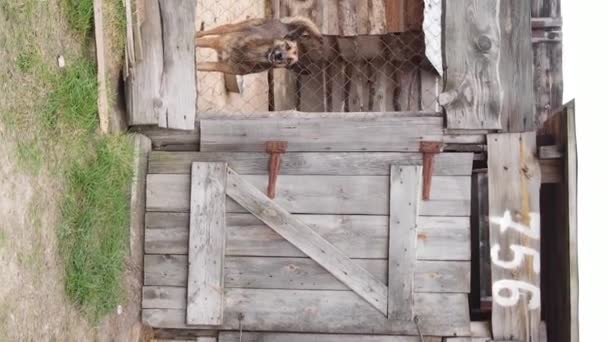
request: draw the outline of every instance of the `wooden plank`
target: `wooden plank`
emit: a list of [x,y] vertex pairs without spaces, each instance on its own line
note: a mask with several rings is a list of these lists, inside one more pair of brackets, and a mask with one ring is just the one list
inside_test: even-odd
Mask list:
[[158,126],[136,126],[131,128],[132,131],[144,134],[151,139],[153,148],[154,150],[171,151],[198,151],[200,142],[200,130],[198,129],[199,123],[196,121],[194,130],[190,131],[159,128]]
[[[389,209],[388,191],[389,187],[389,178],[384,176],[309,176],[281,175],[277,182],[277,195],[274,201],[290,213],[388,215]],[[470,211],[470,177],[462,176],[438,176],[433,178],[433,186],[431,187],[430,200],[421,202],[420,216],[468,216]],[[147,174],[146,209],[150,211],[169,211],[184,212],[189,210],[189,198],[190,180],[187,175]],[[268,176],[258,175],[245,175],[244,179],[261,191],[266,191]],[[227,200],[226,212],[246,212],[243,208],[231,200]]]
[[388,318],[392,320],[413,320],[413,313],[414,271],[416,256],[416,249],[415,249],[418,207],[422,170],[422,166],[402,166],[395,165],[391,166],[390,189],[389,249],[388,268],[389,276],[388,281]]
[[96,49],[97,71],[97,81],[98,85],[97,100],[97,106],[101,133],[108,134],[110,127],[108,97],[106,79],[105,44],[104,33],[102,0],[94,0],[93,5]]
[[395,91],[395,96],[394,100],[396,109],[407,111],[416,111],[421,109],[421,86],[420,73],[417,67],[412,66],[411,63],[399,63],[397,67],[394,75],[397,88]]
[[402,151],[419,152],[419,143],[424,136],[442,136],[442,118],[434,116],[404,115],[400,118],[394,117],[389,118],[368,116],[367,120],[326,118],[320,119],[280,119],[276,118],[231,120],[201,120],[201,151],[227,151],[259,152],[264,151],[264,142],[271,140],[284,140],[289,142],[288,151],[298,152],[333,151],[339,152],[354,151]]
[[304,223],[293,216],[278,204],[268,198],[257,188],[232,170],[228,168],[227,185],[227,194],[238,203],[315,261],[386,316],[387,310],[387,287],[375,278],[367,271],[355,263],[338,249]]
[[357,20],[356,5],[355,0],[338,0],[339,6],[338,11],[339,9],[338,15],[340,26],[340,31],[342,36],[354,36],[358,34],[357,27]]
[[[388,258],[388,216],[352,215],[295,215],[348,256],[352,258],[363,258],[384,259]],[[469,217],[437,217],[421,216],[418,221],[417,248],[417,258],[421,260],[470,260]],[[304,254],[250,214],[227,214],[227,239],[226,254],[230,256],[265,256],[288,257],[304,257]],[[188,245],[188,213],[161,213],[147,212],[146,219],[145,252],[149,254],[186,254]]]
[[367,18],[369,22],[369,30],[368,34],[373,35],[379,35],[387,33],[386,12],[384,0],[369,0],[369,13]]
[[[417,328],[413,322],[391,321],[354,293],[349,291],[264,290],[241,289],[226,289],[226,299],[224,323],[219,330],[238,330],[240,325],[251,331],[273,331],[277,332],[314,331],[320,333],[368,333],[417,335]],[[414,298],[423,334],[434,336],[467,336],[471,333],[466,294],[417,293]],[[185,309],[173,309],[165,307],[185,307],[185,289],[177,287],[164,287],[162,292],[156,288],[144,287],[142,319],[144,324],[157,328],[196,328],[194,326],[185,326]],[[218,327],[195,326],[200,329],[218,329]]]
[[159,2],[154,1],[137,6],[138,11],[137,16],[141,16],[146,19],[139,21],[141,25],[140,31],[143,44],[142,57],[135,66],[134,71],[130,75],[127,82],[128,120],[128,125],[158,125],[158,119],[154,107],[154,100],[159,101],[161,97],[160,92],[163,64],[163,40],[160,10]]
[[531,0],[531,12],[532,16],[537,17],[551,17],[555,18],[561,16],[561,1],[557,0]]
[[300,98],[298,102],[299,104],[298,110],[305,112],[327,112],[327,104],[325,95],[324,66],[322,62],[320,63],[308,63],[307,68],[309,68],[311,73],[308,75],[299,74],[298,76],[299,94]]
[[227,168],[226,163],[193,163],[192,168],[190,226],[188,257],[188,285],[187,324],[220,325],[223,319],[223,303],[225,239],[226,230],[225,225],[226,172]]
[[[237,332],[220,332],[219,337],[219,342],[282,342],[286,341],[295,342],[308,342],[312,341],[317,342],[420,342],[419,337],[415,336],[401,336],[379,335],[351,335],[329,334],[306,334],[284,333],[245,333],[241,334]],[[427,337],[424,342],[441,342],[441,338],[435,337]]]
[[539,162],[535,159],[536,145],[536,133],[523,134],[494,134],[488,136],[488,166],[490,233],[493,290],[492,327],[494,339],[518,339],[524,341],[539,341],[540,323],[540,227],[539,202],[541,178]]
[[[253,257],[227,256],[224,268],[225,279],[224,288],[288,289],[317,290],[340,290],[345,291],[349,289],[315,262],[308,258],[274,257]],[[415,264],[413,283],[415,292],[467,293],[469,289],[470,266],[468,261],[419,261]],[[144,258],[144,285],[153,286],[177,286],[184,287],[187,283],[187,257],[183,255],[155,255],[147,254]],[[354,262],[364,268],[382,282],[387,284],[387,261],[383,259],[353,259]]]
[[424,1],[418,0],[405,0],[405,12],[404,14],[405,30],[414,31],[421,31],[424,14]]
[[563,101],[562,55],[562,43],[539,43],[533,45],[534,61],[534,87],[536,102],[536,124],[538,128],[541,128],[544,122],[550,117],[554,110],[562,105]]
[[[422,157],[421,153],[374,153],[358,152],[336,153],[310,152],[306,153],[284,153],[281,158],[281,175],[337,175],[341,176],[356,175],[389,176],[390,164],[409,165],[422,165]],[[150,154],[148,162],[148,173],[155,174],[189,174],[192,162],[206,162],[217,161],[226,162],[237,172],[244,174],[266,175],[268,171],[268,155],[264,153],[234,152],[167,152],[155,151]],[[472,168],[473,153],[441,153],[434,157],[435,162],[433,172],[433,176],[470,176]]]
[[394,95],[397,84],[393,76],[396,71],[392,63],[382,60],[372,61],[370,65],[372,69],[372,78],[370,84],[370,98],[371,96],[370,110],[377,112],[381,112],[394,111]]
[[194,42],[196,33],[194,29],[196,0],[159,0],[163,35],[163,69],[160,93],[163,104],[159,107],[155,106],[157,113],[159,127],[177,129],[190,130],[194,129],[196,109],[195,52]]
[[405,29],[404,21],[405,5],[403,0],[385,0],[385,4],[386,26],[387,32],[391,33],[398,32],[403,32]]
[[500,25],[500,51],[499,66],[501,98],[501,112],[500,117],[503,131],[512,132],[521,132],[532,131],[536,129],[536,112],[534,93],[534,72],[531,30],[531,0],[523,0],[521,1],[500,1],[499,21]]
[[499,13],[499,0],[468,0],[464,1],[446,1],[445,6],[445,48],[446,82],[445,86],[446,92],[440,95],[439,102],[445,108],[448,122],[448,128],[471,129],[501,129],[501,107],[502,103],[500,95],[504,86],[511,86],[510,82],[503,86],[499,73],[499,55],[501,51],[502,39],[500,29],[496,20]]
[[346,92],[347,94],[346,99],[347,97],[348,112],[367,112],[369,109],[369,87],[367,87],[368,71],[369,66],[367,62],[358,62],[354,63],[348,63],[346,67],[347,82],[345,85],[347,88]]

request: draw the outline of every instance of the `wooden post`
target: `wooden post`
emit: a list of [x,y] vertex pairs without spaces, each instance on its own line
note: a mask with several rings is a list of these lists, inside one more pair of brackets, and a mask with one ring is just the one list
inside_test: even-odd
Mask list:
[[496,340],[517,340],[535,342],[540,341],[540,305],[541,301],[540,280],[540,195],[541,173],[539,163],[535,156],[536,148],[536,133],[524,133],[522,134],[494,134],[488,136],[488,174],[489,196],[490,244],[493,301],[492,320],[493,335]]

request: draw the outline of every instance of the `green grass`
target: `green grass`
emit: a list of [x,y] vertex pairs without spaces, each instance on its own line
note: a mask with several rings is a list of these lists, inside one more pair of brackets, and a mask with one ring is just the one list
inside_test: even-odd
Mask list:
[[[12,31],[9,36],[0,36],[0,40],[9,58],[2,60],[14,63],[8,68],[10,72],[0,72],[0,80],[7,84],[13,98],[12,103],[0,103],[0,118],[15,143],[15,159],[20,170],[38,176],[42,169],[59,178],[64,190],[58,199],[61,215],[57,228],[59,253],[64,265],[65,290],[69,298],[76,303],[92,322],[97,322],[105,315],[114,311],[123,297],[121,286],[129,235],[129,195],[132,173],[133,149],[131,138],[126,135],[101,136],[98,132],[97,91],[97,79],[95,63],[89,56],[93,25],[93,0],[21,0],[17,1],[0,1],[0,19],[5,20]],[[123,51],[126,24],[121,0],[104,1],[104,15],[109,7],[105,24],[113,32],[107,39],[113,51]],[[41,252],[47,242],[41,239],[38,244],[34,243],[32,255],[22,255],[22,263],[33,264],[37,260],[43,260]],[[56,62],[57,53],[65,54],[66,68],[58,68]],[[68,35],[71,46],[64,49],[60,40]],[[63,19],[72,32],[66,32],[60,24]],[[0,245],[5,244],[7,237],[0,234]],[[30,216],[40,215],[37,211],[32,211]],[[57,13],[63,14],[65,18],[56,17]],[[0,60],[0,71],[5,69]],[[37,222],[35,217],[29,217],[33,222]]]
[[124,260],[128,237],[129,210],[128,191],[132,175],[132,150],[126,136],[117,136],[100,139],[95,148],[95,154],[81,165],[75,164],[68,173],[68,188],[62,208],[62,223],[59,234],[60,250],[65,263],[66,279],[66,289],[68,296],[84,308],[90,318],[96,320],[117,307],[121,297],[121,277],[124,270]]

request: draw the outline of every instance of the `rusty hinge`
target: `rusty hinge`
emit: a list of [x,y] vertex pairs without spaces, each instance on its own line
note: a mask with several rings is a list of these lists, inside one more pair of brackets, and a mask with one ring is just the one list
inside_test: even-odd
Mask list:
[[430,196],[432,177],[434,169],[434,156],[442,151],[445,145],[441,142],[420,142],[420,150],[423,154],[423,183],[422,200],[429,200]]
[[269,175],[267,191],[267,196],[272,199],[276,196],[276,184],[280,168],[281,158],[281,154],[286,152],[288,146],[288,142],[284,141],[267,141],[265,144],[266,152],[270,154],[269,165],[268,164],[269,171]]

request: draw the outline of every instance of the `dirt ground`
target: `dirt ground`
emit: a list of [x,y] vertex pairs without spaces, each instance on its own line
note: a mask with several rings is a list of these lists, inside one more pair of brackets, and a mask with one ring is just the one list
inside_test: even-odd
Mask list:
[[[20,148],[17,136],[31,134],[23,125],[7,125],[5,120],[0,120],[0,277],[0,341],[138,341],[140,337],[140,301],[141,255],[135,254],[128,260],[124,279],[125,299],[114,313],[93,326],[66,297],[63,285],[63,266],[57,252],[56,229],[60,213],[59,207],[63,186],[62,177],[52,173],[44,161],[34,169],[22,166],[17,156]],[[21,75],[16,66],[21,48],[35,48],[45,63],[53,63],[59,55],[64,56],[68,64],[77,47],[64,23],[56,0],[47,0],[44,11],[0,4],[0,115],[20,115],[17,120],[27,120],[27,110],[34,110],[33,104],[43,95],[45,90],[34,78]],[[32,10],[32,22],[36,23],[33,34],[21,37],[10,22],[11,15],[20,15],[11,11]],[[115,72],[120,68],[114,64],[109,68]],[[107,76],[115,81],[119,77],[114,74]],[[114,61],[121,59],[113,57]]]

